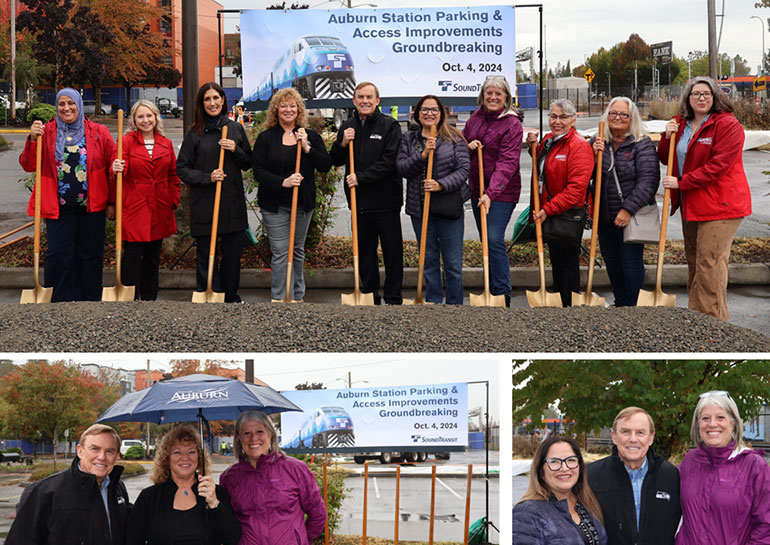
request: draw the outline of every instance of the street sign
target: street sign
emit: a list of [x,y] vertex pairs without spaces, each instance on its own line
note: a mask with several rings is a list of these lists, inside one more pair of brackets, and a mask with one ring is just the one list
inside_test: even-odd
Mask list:
[[584,77],[587,81],[587,82],[591,83],[595,76],[595,73],[591,70],[590,66],[584,73]]
[[651,49],[653,60],[657,60],[663,64],[672,63],[672,41],[667,41],[669,42],[664,42],[655,44],[651,44]]
[[766,89],[766,80],[764,76],[760,76],[762,77],[756,77],[753,81],[753,91],[756,92],[761,91],[765,91]]

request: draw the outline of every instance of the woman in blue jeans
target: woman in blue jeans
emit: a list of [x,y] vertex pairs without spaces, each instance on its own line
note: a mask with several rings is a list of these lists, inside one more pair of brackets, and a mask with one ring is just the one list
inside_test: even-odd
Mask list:
[[[254,145],[252,158],[254,175],[259,184],[258,199],[271,248],[272,258],[271,299],[280,301],[286,297],[286,271],[289,253],[290,217],[293,188],[299,186],[295,236],[293,249],[292,292],[290,296],[293,301],[302,301],[305,293],[304,267],[305,241],[315,206],[316,190],[314,171],[328,172],[333,163],[320,136],[312,130],[303,128],[306,121],[306,110],[299,93],[292,88],[279,90],[272,98],[268,110],[265,124],[266,128],[257,138]],[[302,147],[299,173],[295,173],[297,145]]]
[[[470,165],[469,152],[465,141],[460,132],[446,122],[446,111],[440,99],[433,95],[426,95],[417,101],[413,116],[419,128],[408,132],[401,138],[396,166],[398,174],[407,178],[406,212],[411,218],[417,239],[420,240],[424,199],[427,191],[432,194],[425,253],[425,269],[426,301],[433,303],[442,303],[444,299],[441,277],[440,257],[444,265],[446,294],[446,304],[463,304],[462,259],[464,232],[464,213],[463,204],[471,196],[467,181]],[[428,156],[432,149],[434,153],[432,177],[426,180]],[[439,213],[438,199],[445,199],[451,203],[447,213]],[[436,137],[431,137],[431,127],[436,127]]]
[[[505,239],[505,231],[519,197],[521,186],[519,167],[523,131],[519,116],[513,107],[513,99],[510,87],[504,76],[488,76],[482,86],[477,102],[480,107],[470,117],[463,130],[463,135],[466,139],[471,153],[471,167],[469,179],[474,216],[480,234],[480,205],[484,205],[487,211],[487,218],[490,270],[490,290],[493,295],[505,295],[506,306],[510,306],[510,269]],[[484,169],[485,195],[479,195],[479,174],[477,152],[481,145]]]
[[605,261],[613,292],[615,307],[636,306],[639,292],[644,282],[643,244],[625,243],[623,239],[624,230],[633,215],[646,205],[655,203],[655,197],[660,179],[660,170],[656,148],[644,130],[638,109],[632,101],[625,97],[616,97],[611,100],[601,120],[609,127],[610,137],[605,139],[596,138],[593,143],[594,156],[603,150],[602,179],[602,192],[599,216],[598,235],[602,255]]

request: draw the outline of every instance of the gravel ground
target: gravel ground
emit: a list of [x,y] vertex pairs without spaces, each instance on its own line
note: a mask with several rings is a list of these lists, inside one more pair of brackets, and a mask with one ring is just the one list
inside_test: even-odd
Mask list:
[[126,303],[80,302],[43,305],[0,304],[0,349],[4,352],[573,352],[590,353],[613,352],[770,352],[770,337],[686,309],[659,307],[615,308],[608,309],[595,307],[524,309],[484,308],[464,306],[354,307],[326,304],[195,304],[187,302],[136,302]]

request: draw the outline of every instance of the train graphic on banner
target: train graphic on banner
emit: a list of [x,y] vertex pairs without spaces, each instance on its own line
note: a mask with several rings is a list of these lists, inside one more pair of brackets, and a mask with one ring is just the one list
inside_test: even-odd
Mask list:
[[275,63],[271,72],[264,77],[256,89],[243,100],[247,102],[256,101],[269,101],[276,91],[293,86],[304,99],[329,99],[352,98],[355,86],[354,67],[352,57],[346,47],[339,38],[331,36],[316,36],[306,35],[296,39],[292,45]]
[[281,444],[281,448],[304,448],[353,447],[355,443],[355,436],[353,428],[353,422],[347,411],[343,407],[329,406],[322,406],[315,409],[291,438]]

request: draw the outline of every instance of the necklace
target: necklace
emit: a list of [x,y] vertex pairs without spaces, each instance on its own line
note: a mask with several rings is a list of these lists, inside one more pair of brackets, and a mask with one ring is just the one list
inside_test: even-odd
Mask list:
[[187,496],[189,495],[189,491],[188,490],[184,490],[183,493],[186,497]]

